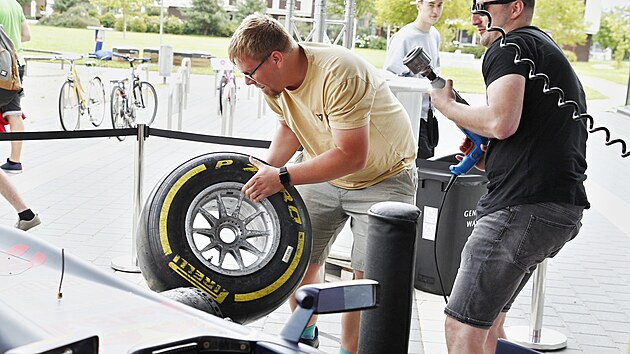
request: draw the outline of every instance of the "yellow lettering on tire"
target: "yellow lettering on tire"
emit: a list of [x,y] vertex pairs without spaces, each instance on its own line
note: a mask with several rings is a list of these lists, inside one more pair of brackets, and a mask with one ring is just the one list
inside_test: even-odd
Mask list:
[[233,160],[220,160],[216,162],[215,169],[219,169],[225,166],[228,166],[233,164]]

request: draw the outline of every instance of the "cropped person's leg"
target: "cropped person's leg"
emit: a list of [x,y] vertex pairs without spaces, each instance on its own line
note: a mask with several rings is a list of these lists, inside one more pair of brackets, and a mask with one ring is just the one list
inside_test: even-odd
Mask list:
[[[21,111],[19,115],[15,114],[11,114],[6,117],[9,123],[10,131],[13,132],[24,132],[25,129],[23,121]],[[23,141],[11,141],[11,149],[10,160],[13,162],[18,163],[20,162],[23,143]]]
[[[338,188],[325,182],[317,184],[301,185],[296,187],[302,198],[308,210],[311,223],[313,241],[309,266],[306,272],[305,276],[300,285],[316,283],[320,283],[324,281],[321,277],[321,271],[329,252],[330,245],[343,227],[348,217],[343,212],[339,204],[338,193]],[[307,327],[302,336],[301,342],[316,347],[319,345],[318,334],[318,330],[316,326],[317,317],[313,316],[309,322]],[[289,301],[292,311],[296,308],[295,298],[291,296]]]
[[[20,102],[20,94],[16,93],[12,93],[12,97],[8,103],[2,107],[2,116],[9,124],[10,132],[24,132],[24,126]],[[10,156],[5,163],[0,166],[1,169],[8,173],[22,173],[21,156],[23,141],[11,141],[11,151]]]

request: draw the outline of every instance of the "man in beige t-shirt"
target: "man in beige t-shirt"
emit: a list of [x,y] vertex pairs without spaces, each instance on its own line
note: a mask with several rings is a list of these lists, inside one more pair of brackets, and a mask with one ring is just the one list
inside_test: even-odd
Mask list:
[[[250,200],[259,201],[280,191],[289,184],[297,187],[308,209],[313,231],[313,246],[310,263],[302,284],[321,282],[319,272],[327,257],[329,248],[348,218],[352,219],[353,244],[352,265],[357,280],[363,278],[367,232],[368,210],[373,204],[383,201],[399,201],[413,204],[417,179],[415,166],[416,146],[407,114],[373,66],[352,52],[340,46],[312,43],[296,43],[277,20],[261,15],[251,15],[243,21],[232,37],[228,51],[230,58],[245,76],[246,85],[255,85],[262,90],[270,107],[278,116],[279,124],[265,159],[271,166],[249,159],[260,170],[241,189]],[[345,313],[342,322],[341,352],[356,353],[358,345],[359,313]],[[318,346],[315,317],[304,332],[302,342]],[[285,165],[301,146],[303,150],[299,163]],[[291,298],[292,309],[296,305]]]

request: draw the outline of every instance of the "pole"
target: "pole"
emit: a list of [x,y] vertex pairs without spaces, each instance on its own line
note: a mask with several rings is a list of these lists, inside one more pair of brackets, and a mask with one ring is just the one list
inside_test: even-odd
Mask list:
[[628,80],[627,93],[626,98],[625,105],[630,107],[630,70],[629,73]]
[[537,350],[556,350],[566,348],[567,344],[567,337],[563,334],[554,330],[542,327],[546,283],[547,259],[539,264],[532,277],[533,281],[530,326],[518,326],[506,328],[506,332],[508,339],[529,348]]
[[159,37],[159,41],[160,47],[162,46],[163,42],[163,16],[164,2],[165,1],[161,0],[160,5],[160,18]]
[[294,4],[295,0],[287,0],[286,7],[285,28],[290,36],[293,36],[293,20]]
[[132,235],[132,248],[131,257],[126,257],[122,256],[112,260],[111,267],[115,270],[131,273],[141,273],[138,264],[136,246],[137,229],[142,209],[142,201],[143,163],[144,147],[146,124],[138,124],[137,129],[137,142],[135,150],[134,163],[134,179],[133,202]]
[[326,16],[325,11],[326,13],[326,0],[317,0],[315,5],[314,24],[314,33],[313,42],[323,43],[326,24],[325,22]]
[[[163,39],[163,18],[164,0],[160,0],[160,18],[159,37],[159,47],[160,52],[162,51]],[[166,76],[163,76],[163,84],[166,84]],[[160,55],[158,55],[160,59],[164,58]]]
[[345,33],[343,42],[343,46],[351,50],[354,46],[354,11],[355,11],[354,7],[355,3],[354,0],[346,0],[345,3],[344,18],[345,16]]

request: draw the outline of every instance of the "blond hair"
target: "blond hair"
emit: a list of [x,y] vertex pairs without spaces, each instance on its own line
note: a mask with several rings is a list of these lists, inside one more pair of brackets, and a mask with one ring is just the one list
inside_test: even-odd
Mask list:
[[229,59],[233,62],[237,59],[246,57],[255,60],[261,60],[274,51],[278,51],[286,53],[293,49],[297,44],[284,28],[280,22],[270,17],[256,13],[246,17],[235,31],[231,38],[228,49]]

